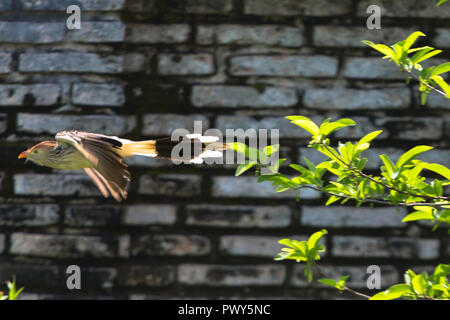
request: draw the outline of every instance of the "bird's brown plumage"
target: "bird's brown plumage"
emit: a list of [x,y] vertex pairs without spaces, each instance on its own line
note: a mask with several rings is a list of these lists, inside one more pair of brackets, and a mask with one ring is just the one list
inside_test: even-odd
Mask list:
[[[99,134],[76,131],[64,131],[57,134],[54,141],[44,141],[21,153],[18,158],[27,158],[40,165],[63,170],[83,169],[93,181],[101,192],[104,197],[112,196],[119,202],[127,198],[127,191],[131,178],[127,165],[123,162],[124,158],[139,155],[154,157],[170,158],[170,150],[178,143],[170,140],[161,140],[133,141],[116,137]],[[189,138],[184,140],[202,142],[201,138],[210,138],[212,137],[197,137],[193,139]],[[218,150],[226,149],[224,144],[216,144],[213,149]],[[195,154],[192,158],[199,156]]]

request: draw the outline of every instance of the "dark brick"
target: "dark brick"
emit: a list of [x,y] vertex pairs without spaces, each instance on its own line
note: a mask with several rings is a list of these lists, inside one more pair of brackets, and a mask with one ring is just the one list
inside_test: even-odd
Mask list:
[[147,235],[136,237],[132,242],[132,256],[194,256],[205,255],[209,253],[211,249],[211,245],[209,239],[205,237],[196,235]]
[[14,191],[16,195],[63,196],[99,196],[100,193],[95,185],[85,173],[61,173],[59,174],[16,174],[14,177]]
[[206,53],[201,53],[197,54],[162,54],[158,55],[158,71],[160,75],[168,76],[172,76],[193,75],[206,75],[213,74],[215,71],[214,60],[213,55]]
[[371,228],[406,227],[406,225],[401,221],[406,216],[406,210],[403,208],[368,208],[358,207],[360,208],[338,206],[340,207],[318,207],[304,206],[302,208],[301,223],[304,225],[320,227],[348,227]]
[[[212,195],[216,197],[226,197],[228,198],[233,197],[266,198],[266,197],[282,199],[291,198],[295,198],[296,194],[291,190],[277,193],[272,185],[272,183],[267,181],[259,184],[254,177],[248,176],[241,176],[239,177],[213,177]],[[299,196],[302,199],[316,199],[320,197],[320,193],[314,190],[308,189],[303,189]],[[241,191],[245,189],[245,193]]]
[[201,188],[201,177],[196,175],[176,174],[166,174],[164,175],[155,176],[145,175],[140,177],[139,184],[139,193],[150,195],[159,195],[183,197],[193,196],[200,194]]
[[159,225],[173,225],[176,221],[176,207],[172,205],[154,205],[144,204],[140,205],[134,205],[126,206],[123,213],[122,218],[123,224],[131,226]]
[[0,234],[0,254],[2,254],[5,248],[5,236],[4,234]]
[[239,107],[255,107],[259,108],[264,107],[287,107],[296,105],[298,101],[296,90],[292,88],[276,87],[269,86],[264,88],[263,90],[247,86],[234,86],[212,85],[197,85],[192,88],[191,101],[195,107],[230,107],[234,108]]
[[128,287],[161,287],[166,286],[172,284],[175,280],[175,271],[174,267],[170,266],[153,266],[147,265],[143,266],[135,265],[130,266],[124,266],[119,268],[118,281],[119,284]]
[[227,205],[190,204],[186,208],[186,224],[195,226],[216,227],[249,228],[279,228],[288,226],[290,224],[291,214],[288,206],[261,206]]
[[7,127],[7,115],[5,114],[0,114],[0,134],[4,133],[6,131]]
[[0,225],[5,226],[12,226],[16,227],[23,226],[47,226],[56,224],[59,219],[59,206],[52,204],[19,205],[7,204],[0,204]]
[[169,10],[174,12],[194,14],[226,14],[230,12],[232,8],[233,4],[233,0],[186,0],[182,2],[175,0],[168,0],[167,2],[170,9]]
[[399,118],[391,117],[384,117],[382,118],[375,119],[375,123],[377,126],[386,128],[386,133],[388,133],[390,138],[399,139],[412,140],[433,139],[437,140],[441,138],[443,134],[443,125],[444,123],[442,118],[422,117],[403,117]]
[[49,84],[42,83],[38,84],[25,85],[17,84],[4,84],[0,85],[0,106],[50,106],[58,104],[61,98],[61,87],[56,84]]
[[11,66],[12,60],[12,56],[11,52],[4,51],[0,51],[0,74],[6,74],[11,72],[12,70]]
[[194,121],[201,121],[203,130],[209,128],[209,121],[207,117],[201,114],[183,115],[164,113],[166,114],[147,114],[143,116],[142,134],[148,136],[171,136],[174,130],[179,129],[185,129],[193,133],[194,127]]
[[17,289],[23,286],[29,290],[28,287],[54,287],[59,285],[59,271],[57,266],[48,266],[40,264],[18,263],[12,262],[10,263],[4,263],[0,264],[0,281],[2,284],[6,281],[11,281],[15,276],[16,280]]
[[382,29],[374,31],[362,26],[346,26],[324,25],[322,26],[315,26],[313,30],[313,41],[315,46],[326,47],[356,47],[367,48],[368,46],[361,41],[364,40],[369,40],[375,43],[384,43],[388,45],[398,42],[406,38],[417,29],[411,28],[387,27],[383,26]]
[[12,0],[2,0],[4,1],[0,2],[0,11],[8,11],[12,9]]
[[126,37],[126,41],[136,43],[149,43],[153,44],[160,43],[182,43],[187,41],[189,36],[190,30],[189,25],[185,24],[157,25],[147,24],[131,24],[127,26],[129,32]]
[[279,0],[275,2],[268,0],[245,0],[244,12],[247,14],[274,16],[272,15],[293,16],[301,15],[310,16],[334,16],[343,15],[351,12],[352,6],[352,2],[349,0],[345,0],[333,2],[325,0],[306,0],[302,1],[292,0]]
[[178,267],[178,281],[183,284],[188,285],[223,286],[230,286],[234,287],[241,286],[278,286],[282,284],[286,275],[285,266],[279,264],[275,265],[215,265],[193,264],[183,264]]
[[123,42],[125,35],[125,28],[124,24],[120,21],[83,21],[81,24],[81,29],[68,30],[67,33],[66,40],[71,41],[86,43],[108,43]]
[[65,212],[64,223],[69,226],[78,227],[85,227],[108,226],[116,226],[120,224],[122,210],[119,206],[103,205],[99,205],[95,206],[89,205],[73,205],[66,208]]
[[395,1],[383,0],[379,0],[375,1],[371,0],[363,0],[358,3],[357,11],[357,15],[365,17],[369,15],[365,12],[369,5],[377,5],[381,7],[381,13],[382,17],[403,17],[426,18],[450,18],[450,9],[448,5],[442,5],[437,8],[434,2],[432,3],[427,0],[399,0]]
[[303,99],[303,101],[306,107],[317,109],[338,110],[357,110],[372,109],[376,110],[385,109],[401,109],[408,108],[411,103],[410,91],[406,88],[369,89],[331,88],[329,89],[307,89]]
[[110,258],[118,256],[119,238],[115,237],[99,236],[75,235],[36,234],[30,234],[18,232],[11,235],[11,242],[10,253],[14,255],[36,256],[41,257],[64,258],[80,258],[84,257],[97,258]]
[[237,236],[224,236],[220,237],[220,243],[219,247],[221,254],[225,255],[240,256],[267,257],[274,257],[279,251],[280,253],[281,246],[278,242],[281,238],[278,236],[243,236],[239,235]]
[[64,130],[75,130],[106,134],[107,135],[114,135],[121,136],[133,130],[136,125],[136,119],[132,116],[106,115],[60,115],[42,114],[20,113],[17,116],[17,129],[19,132],[34,133],[44,133],[55,134]]
[[251,26],[226,24],[216,26],[212,25],[204,26],[199,26],[196,37],[196,41],[200,44],[205,45],[219,44],[224,45],[232,45],[230,44],[245,45],[258,44],[267,45],[293,47],[298,47],[304,44],[303,28],[286,27],[279,25],[266,25],[262,26],[256,25]]
[[0,21],[0,42],[13,43],[44,43],[61,42],[64,38],[64,34],[66,27],[63,22],[48,22],[42,23],[28,22],[18,22]]
[[106,106],[117,107],[122,106],[125,102],[125,95],[123,86],[119,84],[88,83],[77,83],[73,85],[72,95],[72,99],[73,103],[77,105],[92,106]]
[[39,1],[31,0],[19,0],[18,2],[21,8],[25,10],[35,10],[44,11],[42,10],[66,11],[68,6],[75,4],[79,6],[82,11],[113,11],[123,9],[125,6],[125,0],[98,0],[94,1],[88,0],[78,0],[74,2],[73,0],[43,0]]
[[232,57],[230,61],[230,73],[234,76],[278,76],[289,77],[293,76],[310,77],[314,78],[321,77],[335,77],[337,74],[337,59],[333,57],[317,55],[311,56],[280,56],[276,55],[258,56],[240,56]]
[[[113,289],[117,276],[117,272],[116,268],[106,267],[88,267],[80,266],[81,276],[81,290],[86,289]],[[70,275],[65,274],[66,278]]]
[[94,53],[70,51],[64,52],[32,52],[19,54],[19,70],[23,72],[54,72],[95,73],[120,73],[123,69],[123,56],[117,55],[101,55]]

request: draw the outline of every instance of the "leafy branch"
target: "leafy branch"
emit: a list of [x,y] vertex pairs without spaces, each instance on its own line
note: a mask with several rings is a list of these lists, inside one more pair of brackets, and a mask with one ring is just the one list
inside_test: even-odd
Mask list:
[[[290,116],[286,118],[312,135],[308,146],[327,156],[328,160],[316,165],[304,157],[307,168],[298,164],[290,164],[289,167],[301,175],[292,177],[280,173],[279,169],[286,159],[279,159],[274,163],[268,163],[269,157],[279,150],[279,145],[268,146],[261,150],[239,143],[231,143],[229,147],[244,155],[247,160],[238,166],[235,175],[239,176],[254,167],[259,182],[271,181],[277,192],[291,190],[298,191],[304,188],[309,188],[329,195],[326,205],[339,201],[343,204],[349,200],[355,200],[358,206],[364,203],[413,207],[415,211],[407,215],[402,221],[433,220],[435,230],[442,222],[450,224],[450,198],[443,196],[443,187],[450,185],[450,170],[443,165],[421,161],[416,159],[421,154],[433,148],[429,146],[417,146],[404,153],[394,162],[385,154],[380,155],[383,164],[380,168],[381,175],[370,175],[363,172],[368,159],[361,156],[362,152],[368,149],[371,142],[383,131],[375,131],[366,135],[357,142],[338,143],[337,148],[331,146],[328,136],[335,131],[356,124],[352,119],[340,119],[334,122],[327,119],[318,125],[305,116]],[[425,273],[418,275],[409,269],[405,274],[405,283],[395,285],[371,297],[348,287],[346,283],[348,276],[344,276],[337,280],[326,278],[318,279],[320,283],[333,286],[340,291],[346,291],[371,300],[404,298],[408,299],[450,299],[449,286],[447,277],[450,273],[450,265],[440,264],[432,275]],[[285,246],[273,259],[278,260],[292,259],[306,264],[304,274],[310,284],[313,279],[313,268],[325,276],[316,263],[320,258],[320,254],[326,250],[319,240],[328,232],[324,229],[315,233],[306,241],[283,239],[278,242]],[[446,178],[442,180],[435,179],[430,183],[425,182],[426,178],[420,175],[424,169]],[[261,168],[269,169],[270,174],[260,176]],[[331,179],[324,180],[325,172],[331,173]]]
[[[412,77],[420,83],[421,99],[422,106],[426,103],[427,96],[432,90],[450,99],[450,86],[441,75],[450,71],[450,62],[446,62],[436,66],[425,68],[421,65],[422,62],[441,53],[443,50],[435,50],[433,47],[427,46],[411,48],[418,38],[425,35],[424,33],[417,31],[410,35],[407,39],[400,41],[389,47],[383,44],[377,44],[366,40],[362,42],[385,55],[382,59],[388,59],[395,62],[400,69],[409,73],[408,83]],[[440,1],[438,4],[439,5],[447,1]]]
[[280,240],[279,243],[285,246],[273,259],[277,261],[289,259],[305,263],[304,274],[309,284],[313,281],[314,274],[313,269],[323,278],[318,279],[319,283],[331,286],[337,289],[341,292],[346,291],[369,300],[389,300],[402,298],[415,300],[420,299],[426,299],[437,300],[450,299],[450,285],[447,278],[450,274],[450,265],[443,264],[439,264],[430,276],[426,271],[420,274],[416,274],[411,270],[406,271],[404,275],[404,283],[394,285],[389,288],[374,295],[370,296],[350,288],[345,284],[350,276],[343,276],[337,280],[326,278],[326,274],[322,270],[316,263],[320,258],[320,253],[325,252],[325,247],[319,243],[323,236],[327,234],[327,230],[323,229],[311,235],[308,240],[302,241],[287,239]]
[[0,292],[0,300],[16,300],[21,292],[22,292],[24,288],[22,286],[21,288],[17,290],[16,285],[16,280],[14,276],[12,281],[7,281],[6,283],[8,290],[8,294],[5,295],[3,292]]
[[[450,184],[450,170],[443,165],[417,160],[418,156],[433,148],[425,145],[415,147],[402,154],[395,163],[386,153],[379,156],[384,165],[379,169],[382,175],[370,175],[363,172],[368,159],[362,156],[362,152],[368,149],[372,140],[376,138],[382,131],[375,131],[368,134],[355,143],[348,142],[344,143],[339,142],[337,148],[332,147],[328,136],[333,132],[342,128],[356,124],[352,119],[341,119],[331,123],[328,118],[319,126],[305,116],[290,116],[286,118],[294,124],[302,128],[311,134],[311,139],[308,146],[327,156],[328,160],[316,165],[304,157],[307,168],[298,164],[290,164],[289,167],[299,173],[299,176],[288,176],[279,172],[279,167],[287,159],[280,159],[273,164],[269,165],[267,160],[273,153],[279,149],[278,145],[265,148],[261,151],[237,142],[228,146],[249,158],[236,168],[236,176],[240,175],[252,168],[256,168],[258,182],[269,181],[275,186],[277,192],[292,190],[296,192],[304,188],[308,188],[328,194],[327,206],[339,200],[342,204],[353,199],[358,206],[364,203],[413,207],[416,211],[404,221],[412,221],[417,218],[433,220],[436,228],[441,222],[450,223],[450,198],[443,195],[444,188]],[[426,178],[420,175],[425,169],[446,178],[443,180],[435,179],[429,183],[425,182]],[[271,174],[259,175],[260,168],[268,168]],[[330,178],[324,180],[325,172],[331,174]]]

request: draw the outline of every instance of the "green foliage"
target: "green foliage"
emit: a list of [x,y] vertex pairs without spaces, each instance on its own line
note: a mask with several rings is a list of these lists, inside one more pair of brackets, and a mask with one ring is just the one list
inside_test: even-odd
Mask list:
[[[388,59],[395,62],[400,69],[409,73],[420,82],[421,100],[422,105],[426,103],[427,95],[433,90],[445,96],[450,99],[450,86],[441,75],[450,71],[450,62],[442,63],[441,65],[424,68],[421,63],[442,52],[442,50],[436,50],[429,46],[411,48],[419,37],[426,36],[422,32],[416,31],[410,35],[407,39],[400,41],[389,47],[383,44],[377,44],[366,40],[362,42],[385,55],[382,59]],[[447,1],[440,1],[438,4],[439,5]],[[408,77],[408,82],[411,80]],[[441,90],[437,89],[439,86]]]
[[248,160],[246,160],[236,168],[235,176],[239,176],[253,167],[257,168],[257,173],[261,167],[270,169],[273,173],[277,173],[280,165],[287,159],[279,159],[275,165],[271,166],[267,165],[269,158],[271,155],[279,150],[279,145],[267,146],[261,151],[254,148],[249,148],[246,144],[236,142],[228,144],[228,148],[232,149],[240,153],[245,155]]
[[319,243],[322,237],[327,234],[327,230],[323,229],[323,230],[316,232],[312,235],[311,235],[307,241],[302,241],[287,239],[283,239],[278,242],[281,244],[287,247],[286,248],[282,248],[280,253],[278,253],[273,259],[278,261],[288,259],[296,260],[298,262],[305,262],[306,264],[304,272],[305,276],[310,283],[313,279],[313,274],[312,267],[316,261],[320,259],[319,253],[325,251],[325,247]]
[[437,6],[441,6],[440,5],[447,2],[449,0],[442,0],[438,1],[439,2],[435,5]]
[[16,287],[16,280],[14,276],[12,281],[7,281],[6,285],[7,285],[8,290],[8,294],[6,295],[2,292],[0,292],[0,300],[16,300],[17,298],[24,288],[23,287],[17,290]]
[[343,276],[338,280],[330,279],[326,278],[320,279],[318,281],[323,284],[327,285],[332,286],[341,291],[345,290],[346,286],[345,285],[347,280],[349,276]]
[[436,208],[429,206],[415,206],[414,209],[417,210],[407,215],[402,221],[405,222],[421,220],[430,220],[434,223],[433,231],[438,227],[440,223],[444,222],[445,223],[450,224],[450,206],[442,206],[442,210],[437,210]]
[[[417,160],[418,156],[433,148],[429,146],[423,145],[414,147],[403,154],[395,161],[385,154],[380,155],[383,165],[379,168],[380,175],[370,175],[363,172],[368,160],[363,156],[363,152],[369,148],[371,142],[383,131],[374,131],[355,142],[339,142],[336,148],[331,146],[329,136],[332,132],[348,126],[353,126],[357,123],[350,119],[341,119],[334,122],[327,119],[319,125],[308,118],[303,116],[288,116],[287,118],[294,124],[302,128],[311,134],[311,139],[308,146],[325,155],[328,159],[316,165],[304,157],[306,167],[299,164],[290,164],[289,168],[293,169],[296,174],[289,176],[278,172],[279,166],[286,159],[280,159],[277,164],[270,167],[272,174],[258,176],[258,182],[271,181],[277,192],[292,190],[297,192],[304,188],[310,188],[329,194],[326,206],[338,201],[342,204],[352,199],[358,206],[366,202],[409,206],[423,206],[418,211],[428,210],[427,207],[433,207],[433,214],[426,219],[434,221],[436,227],[442,222],[449,223],[448,212],[449,198],[443,195],[443,189],[450,184],[450,170],[443,165]],[[265,157],[269,155],[268,150],[278,150],[278,145],[271,148],[267,147],[262,151],[250,148],[241,144],[231,144],[230,148],[245,154],[248,160],[239,166],[236,171],[236,175],[240,175],[254,167],[260,168],[268,166],[260,161],[261,155]],[[421,174],[427,171],[441,176],[445,179],[435,179],[429,183]],[[405,219],[410,222],[415,217],[424,216],[416,214]]]
[[[319,125],[305,116],[287,116],[290,121],[308,132],[311,136],[308,146],[325,155],[328,159],[316,165],[304,157],[305,166],[290,163],[289,168],[294,171],[295,175],[288,175],[278,172],[279,165],[287,159],[280,159],[276,165],[269,166],[261,161],[269,156],[274,151],[279,149],[279,145],[265,148],[261,151],[241,144],[230,144],[229,147],[245,155],[248,160],[237,168],[236,175],[241,175],[255,166],[257,176],[261,167],[271,168],[272,174],[258,176],[258,182],[270,181],[279,193],[289,190],[299,191],[304,188],[310,188],[328,194],[326,206],[339,201],[343,204],[352,199],[358,206],[364,203],[411,207],[415,210],[404,218],[404,222],[423,220],[432,221],[435,229],[442,223],[450,224],[450,198],[443,196],[444,188],[450,184],[450,170],[443,165],[417,160],[418,156],[432,149],[430,146],[420,145],[412,148],[404,153],[395,161],[385,154],[380,155],[383,164],[379,169],[379,175],[370,175],[363,172],[368,160],[361,155],[369,148],[371,143],[382,131],[374,131],[355,142],[338,142],[337,147],[331,145],[329,135],[333,132],[342,128],[357,125],[352,119],[341,119],[334,122],[327,119]],[[449,289],[447,277],[449,273],[449,265],[439,265],[431,277],[424,273],[417,275],[410,270],[405,274],[405,283],[395,285],[386,290],[375,295],[370,299],[395,299],[399,298],[418,299],[422,298],[433,299],[449,299]],[[306,241],[283,239],[278,242],[286,246],[273,259],[278,260],[292,259],[306,264],[304,273],[310,283],[313,279],[312,268],[320,258],[319,253],[325,251],[324,246],[319,245],[319,241],[328,231],[322,230],[315,233]],[[344,276],[337,280],[325,278],[318,280],[323,284],[330,285],[341,291],[348,290],[363,297],[371,298],[348,288],[345,284],[348,277]],[[443,178],[429,181],[422,174],[425,170]]]
[[426,272],[419,274],[415,274],[412,270],[408,270],[404,275],[405,283],[392,286],[386,290],[376,294],[369,300],[389,300],[401,298],[408,299],[450,299],[450,286],[448,281],[448,277],[450,274],[450,265],[444,264],[440,264],[435,269],[432,275],[430,275]]

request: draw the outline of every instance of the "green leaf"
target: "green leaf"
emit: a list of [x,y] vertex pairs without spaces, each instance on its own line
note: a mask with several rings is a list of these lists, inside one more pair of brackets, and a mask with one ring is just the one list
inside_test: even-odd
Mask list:
[[430,77],[430,79],[437,83],[442,89],[446,94],[446,97],[449,98],[450,98],[450,87],[442,77],[437,75],[433,75],[435,76]]
[[422,92],[421,95],[421,105],[425,105],[427,100],[427,97],[428,93],[426,92]]
[[332,123],[327,122],[323,122],[320,127],[319,132],[321,134],[325,136],[338,129],[349,126],[353,126],[356,124],[354,120],[348,119],[340,119],[335,122],[330,122]]
[[235,150],[235,151],[245,155],[245,156],[251,160],[257,161],[258,159],[258,155],[259,151],[258,150],[254,148],[250,148],[246,145],[242,143],[236,142],[232,142],[234,143],[228,143],[227,145],[230,149]]
[[448,1],[449,0],[441,0],[436,4],[436,8],[437,7],[444,3]]
[[281,145],[277,144],[275,145],[267,146],[264,148],[263,149],[264,154],[269,157],[269,156],[275,152],[277,152],[279,150],[280,146]]
[[335,202],[340,200],[342,198],[334,195],[331,195],[328,199],[326,203],[324,204],[327,206]]
[[313,121],[306,117],[302,116],[288,116],[287,119],[291,120],[292,123],[299,126],[310,133],[314,136],[319,134],[319,128]]
[[257,162],[252,160],[253,161],[249,161],[247,160],[243,162],[245,163],[240,164],[236,169],[235,176],[238,176],[249,170],[251,168],[257,164]]
[[409,163],[408,162],[412,160],[420,154],[429,150],[433,149],[434,148],[429,146],[423,145],[418,146],[414,147],[400,156],[396,164],[397,167],[400,168],[404,165]]
[[282,239],[278,241],[278,243],[292,248],[294,249],[296,248],[294,244],[293,244],[291,240],[286,238],[287,239]]
[[291,164],[288,166],[299,172],[306,175],[311,175],[312,173],[307,169],[300,165],[296,164]]
[[416,41],[418,37],[423,36],[425,36],[425,34],[419,31],[417,31],[408,36],[408,37],[405,41],[403,45],[403,50],[407,52],[412,45]]
[[385,56],[390,58],[398,64],[399,64],[399,57],[398,57],[396,52],[391,48],[383,44],[374,44],[373,42],[364,40],[363,43],[370,46],[374,49],[384,54],[385,54]]
[[417,64],[434,56],[442,52],[442,50],[435,50],[428,53],[421,55],[419,56],[421,57],[416,57],[415,60],[413,55],[413,58],[411,60],[416,64]]
[[374,131],[366,135],[358,141],[357,147],[366,143],[368,143],[372,141],[374,139],[380,134],[382,133],[382,130],[377,130],[379,131]]
[[421,220],[433,220],[433,215],[431,212],[421,211],[416,211],[414,212],[409,214],[401,221],[404,222],[414,221]]
[[[414,50],[418,50],[411,58],[411,60],[413,64],[417,64],[419,59],[420,59],[426,54],[434,49],[433,47],[425,46],[426,47],[417,48]],[[412,52],[413,52],[413,50],[409,50]]]
[[379,156],[382,160],[391,179],[395,178],[395,176],[397,172],[398,171],[396,166],[394,165],[392,161],[387,155],[383,154]]
[[412,293],[411,288],[409,285],[405,284],[397,284],[384,291],[381,292],[371,297],[369,300],[391,300],[396,299],[408,294]]
[[426,293],[426,288],[427,284],[426,281],[422,275],[417,275],[411,279],[411,285],[413,289],[417,294],[421,295],[425,295]]
[[332,286],[339,290],[344,290],[346,281],[347,280],[349,276],[343,276],[338,280],[330,279],[326,278],[320,279],[318,281],[323,284]]
[[280,166],[288,159],[284,158],[279,159],[274,165],[268,167],[268,169],[269,169],[274,173],[278,173]]
[[319,231],[314,233],[315,234],[311,235],[307,242],[307,246],[310,250],[316,247],[321,238],[328,233],[326,229],[323,229]]
[[450,62],[446,62],[434,68],[432,72],[431,71],[431,76],[437,75],[448,72],[450,71]]

